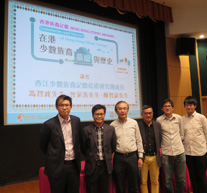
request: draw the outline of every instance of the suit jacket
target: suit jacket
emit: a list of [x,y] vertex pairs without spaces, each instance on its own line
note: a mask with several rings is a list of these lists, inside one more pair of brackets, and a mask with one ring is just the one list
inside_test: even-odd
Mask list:
[[[160,168],[161,166],[161,157],[160,153],[161,143],[162,138],[161,125],[157,122],[153,120],[152,122],[154,130],[155,137],[156,147],[157,154],[156,155],[157,159],[157,163]],[[145,153],[146,151],[146,145],[145,130],[144,122],[143,120],[139,122],[138,123],[139,127],[142,138],[143,146]]]
[[[58,115],[57,115],[44,123],[42,128],[40,131],[40,147],[45,154],[46,155],[45,170],[45,174],[52,178],[57,179],[58,179],[63,171],[64,166],[65,154],[65,146],[64,139],[61,126],[59,120]],[[79,172],[80,170],[80,138],[81,130],[80,132],[81,126],[80,120],[78,117],[70,115],[72,131],[72,135],[74,147],[75,158]]]
[[[95,125],[90,125],[83,128],[82,139],[82,152],[85,156],[85,161],[86,159],[85,166],[85,174],[87,175],[91,175],[95,169],[96,164],[97,152],[97,137],[95,127]],[[112,172],[112,155],[116,148],[116,138],[115,131],[114,127],[111,126],[107,124],[104,124],[103,127],[103,144],[104,154],[108,172],[110,175]]]

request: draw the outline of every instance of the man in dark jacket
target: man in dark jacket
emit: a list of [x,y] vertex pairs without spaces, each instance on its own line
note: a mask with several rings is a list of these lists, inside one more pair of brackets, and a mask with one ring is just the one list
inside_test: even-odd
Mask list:
[[45,172],[49,179],[51,193],[79,193],[80,177],[80,131],[81,127],[80,120],[78,117],[70,115],[69,114],[72,107],[72,99],[68,96],[64,95],[60,95],[56,100],[56,108],[58,111],[58,115],[50,119],[44,123],[42,128],[40,131],[40,146],[42,150],[46,155]]
[[142,114],[143,120],[139,122],[139,127],[142,138],[144,153],[145,156],[143,165],[141,169],[141,192],[144,193],[148,193],[148,188],[147,184],[148,178],[148,172],[150,173],[151,191],[153,193],[159,193],[159,180],[158,182],[159,176],[159,168],[161,165],[161,158],[160,154],[161,140],[162,133],[161,132],[161,125],[155,121],[153,121],[153,111],[152,107],[148,105],[144,105],[143,107]]
[[92,108],[92,115],[94,120],[93,124],[83,128],[82,143],[82,151],[85,156],[86,161],[85,168],[85,176],[87,193],[110,193],[110,187],[112,168],[112,155],[115,150],[116,146],[116,137],[114,127],[104,123],[104,121],[106,110],[105,106],[98,104]]

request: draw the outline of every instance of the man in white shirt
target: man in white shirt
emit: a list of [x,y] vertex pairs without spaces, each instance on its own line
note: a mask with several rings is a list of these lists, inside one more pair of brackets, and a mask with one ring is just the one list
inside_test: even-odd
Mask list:
[[161,145],[162,153],[162,167],[164,171],[165,177],[165,183],[166,193],[174,193],[173,182],[173,171],[175,175],[175,177],[176,193],[182,193],[184,192],[185,184],[185,175],[186,163],[186,159],[184,151],[184,147],[182,141],[184,137],[184,131],[182,125],[182,119],[180,115],[172,113],[174,109],[174,105],[173,101],[169,99],[165,99],[162,103],[162,108],[161,108],[164,113],[164,114],[157,118],[157,123],[158,121],[161,125],[162,133],[162,141]]
[[140,133],[138,126],[137,121],[127,117],[128,116],[129,106],[125,101],[119,101],[115,106],[115,110],[119,118],[110,124],[115,128],[115,132],[117,137],[116,150],[113,161],[114,170],[113,175],[114,173],[114,178],[116,190],[116,193],[125,193],[125,185],[127,179],[128,185],[128,193],[137,193],[138,189],[137,185],[138,177],[138,168],[141,169],[143,162],[143,148],[142,141]]
[[191,96],[189,96],[185,98],[184,102],[184,106],[187,112],[187,114],[186,115],[182,117],[183,121],[184,133],[184,144],[186,155],[186,161],[189,171],[191,182],[193,189],[193,193],[206,193],[207,191],[206,176],[206,168],[205,163],[207,148],[207,120],[205,116],[196,112],[195,110],[197,106],[197,99]]

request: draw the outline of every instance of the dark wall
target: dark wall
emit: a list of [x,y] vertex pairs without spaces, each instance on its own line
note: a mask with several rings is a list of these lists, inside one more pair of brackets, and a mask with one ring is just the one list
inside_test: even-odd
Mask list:
[[197,104],[196,111],[200,113],[201,113],[200,101],[199,86],[198,74],[197,65],[196,56],[189,56],[190,70],[191,79],[192,91],[192,96],[194,96],[197,100],[198,103]]
[[[190,68],[191,77],[192,91],[192,96],[196,97],[196,98],[198,102],[196,109],[197,112],[201,113],[201,108],[200,94],[203,96],[207,96],[207,83],[206,79],[207,69],[207,39],[199,39],[201,40],[197,40],[198,53],[199,67],[199,73],[198,73],[196,56],[189,56]],[[199,89],[199,78],[198,74],[200,73],[200,78],[201,94],[200,92]]]
[[[88,0],[45,0],[42,1],[51,3],[68,8],[91,13],[117,20],[134,24],[139,27],[140,49],[141,73],[142,96],[143,104],[150,104],[154,107],[155,117],[160,113],[160,102],[167,97],[167,82],[166,59],[165,37],[164,24],[163,22],[152,22],[149,18],[139,19],[134,13],[128,13],[124,15],[120,15],[114,8],[103,8]],[[3,126],[3,105],[4,101],[3,94],[3,61],[4,55],[3,51],[4,31],[4,8],[5,4],[4,0],[0,0],[1,25],[0,36],[0,185],[19,182],[38,178],[38,171],[40,167],[44,166],[44,156],[39,147],[39,132],[42,124],[36,125],[21,125]],[[83,127],[84,126],[90,123],[82,123]]]
[[38,168],[44,165],[43,155],[39,148],[39,131],[40,125],[23,125],[25,126],[19,125],[21,126],[2,126],[0,132],[0,152],[1,156],[0,163],[0,185],[4,185],[4,184],[27,180],[37,177]]
[[197,41],[198,49],[199,65],[200,76],[201,90],[201,96],[207,96],[207,83],[206,79],[207,73],[207,39],[202,39]]

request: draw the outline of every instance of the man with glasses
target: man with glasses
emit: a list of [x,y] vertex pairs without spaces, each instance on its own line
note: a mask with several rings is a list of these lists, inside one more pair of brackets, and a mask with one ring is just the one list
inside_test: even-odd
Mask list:
[[162,142],[161,146],[162,152],[162,166],[164,171],[165,177],[165,183],[166,193],[174,193],[173,182],[173,171],[175,175],[175,177],[176,193],[183,193],[185,188],[185,178],[186,160],[183,143],[182,141],[184,138],[184,132],[183,128],[182,119],[180,115],[176,114],[173,113],[174,108],[174,104],[172,100],[168,99],[165,99],[162,103],[162,108],[161,108],[164,113],[164,114],[157,118],[157,123],[158,121],[161,125],[162,133]]
[[45,173],[49,179],[51,193],[79,193],[80,177],[80,133],[81,125],[80,120],[78,117],[70,115],[70,112],[72,108],[72,101],[71,97],[64,95],[60,95],[56,100],[56,108],[58,112],[58,115],[50,119],[44,123],[40,131],[40,147],[45,154],[46,158],[45,169]]
[[148,193],[148,173],[150,174],[151,190],[152,193],[159,193],[159,168],[161,165],[161,157],[160,153],[161,141],[162,138],[161,133],[161,125],[155,121],[153,119],[153,109],[152,107],[148,105],[144,105],[142,109],[142,114],[141,114],[143,118],[144,119],[139,122],[140,133],[141,133],[144,150],[144,161],[143,165],[141,169],[141,192],[144,193]]
[[114,126],[117,138],[116,150],[113,161],[114,170],[113,175],[114,173],[114,180],[116,189],[116,193],[125,193],[125,185],[127,179],[128,187],[128,193],[137,193],[138,189],[137,185],[138,179],[138,168],[141,169],[143,162],[143,150],[142,141],[138,125],[136,121],[128,117],[129,105],[124,101],[119,101],[115,106],[115,110],[118,116],[118,119],[113,121],[110,125]]
[[102,105],[98,104],[92,108],[92,114],[94,121],[94,123],[90,125],[83,128],[82,139],[82,151],[85,156],[86,163],[85,164],[85,176],[87,193],[110,193],[110,187],[112,168],[112,154],[114,153],[116,146],[116,137],[114,127],[104,123],[104,120],[106,112],[106,107]]

